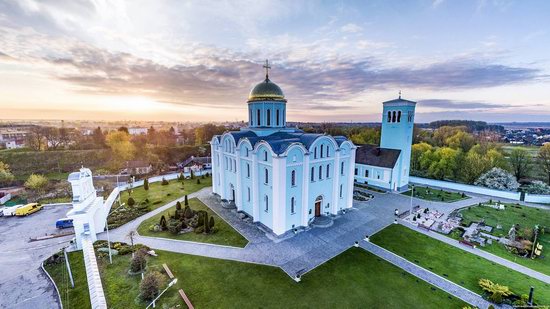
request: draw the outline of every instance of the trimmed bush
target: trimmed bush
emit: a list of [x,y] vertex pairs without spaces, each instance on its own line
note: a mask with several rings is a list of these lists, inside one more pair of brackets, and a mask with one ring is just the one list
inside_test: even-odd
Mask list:
[[145,269],[147,262],[146,257],[145,259],[145,254],[141,253],[141,251],[138,251],[131,260],[130,267],[130,271],[134,273],[139,273],[145,270]]
[[212,215],[209,220],[209,227],[211,231],[213,229],[215,224],[214,218]]
[[129,206],[133,206],[135,205],[135,201],[133,197],[129,197],[127,201],[127,205]]
[[142,300],[147,302],[152,300],[158,296],[160,292],[160,288],[163,282],[163,276],[158,272],[154,271],[145,275],[144,279],[140,282],[140,297]]
[[195,183],[200,184],[201,184],[200,179],[201,178],[197,178],[197,182]]
[[187,206],[189,206],[188,197],[186,194],[184,200],[184,205]]
[[144,184],[143,186],[145,191],[149,190],[149,182],[147,178],[144,179]]
[[162,178],[161,185],[165,186],[168,185],[169,185],[169,181],[164,178]]
[[166,219],[164,215],[162,215],[160,219],[160,220],[159,224],[162,231],[168,230],[167,229],[167,223]]

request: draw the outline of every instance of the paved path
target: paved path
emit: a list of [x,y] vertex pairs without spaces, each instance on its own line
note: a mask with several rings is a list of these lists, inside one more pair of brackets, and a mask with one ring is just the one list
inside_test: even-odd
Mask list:
[[539,280],[546,283],[550,284],[550,276],[536,271],[516,263],[479,249],[475,249],[469,246],[461,244],[456,240],[443,235],[432,231],[428,231],[424,229],[420,229],[406,221],[400,220],[399,223],[415,231],[423,234],[448,244],[452,246],[484,258],[488,260],[519,272]]
[[423,280],[460,299],[479,308],[487,308],[491,305],[496,306],[485,300],[479,295],[452,282],[411,262],[385,249],[370,242],[362,241],[360,243],[360,247],[373,254],[389,262],[398,267]]

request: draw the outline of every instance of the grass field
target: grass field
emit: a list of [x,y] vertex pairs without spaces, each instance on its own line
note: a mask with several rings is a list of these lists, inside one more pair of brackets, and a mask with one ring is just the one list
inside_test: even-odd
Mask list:
[[[201,183],[197,184],[195,179],[191,179],[185,180],[183,186],[181,181],[171,180],[168,185],[163,185],[159,182],[151,183],[147,192],[142,186],[132,189],[131,194],[128,190],[121,193],[121,202],[126,204],[120,208],[117,202],[113,205],[108,220],[109,228],[115,228],[128,222],[144,214],[175,200],[204,188],[211,186],[211,176],[204,179],[200,179]],[[135,200],[136,205],[132,206],[128,206],[128,199],[130,196]]]
[[[505,210],[499,210],[484,206],[474,206],[466,208],[460,211],[463,217],[463,221],[468,225],[472,222],[477,222],[483,219],[486,224],[494,228],[491,234],[498,236],[506,236],[513,224],[520,224],[520,228],[528,227],[532,228],[537,225],[545,227],[546,233],[540,236],[538,240],[543,247],[543,252],[542,256],[533,260],[520,257],[507,251],[503,245],[495,242],[491,245],[480,248],[494,254],[540,272],[550,275],[550,211],[541,209],[521,206],[514,204],[505,204]],[[501,225],[503,229],[496,229],[497,225]]]
[[385,248],[437,274],[476,293],[484,294],[478,284],[478,280],[482,278],[489,279],[496,283],[507,286],[517,295],[528,294],[530,285],[535,287],[535,302],[540,305],[550,305],[550,285],[520,273],[439,241],[400,225],[392,225],[371,237],[372,242]]
[[[431,188],[427,187],[415,186],[414,189],[414,197],[430,201],[449,202],[453,202],[462,200],[470,198],[464,194],[460,193],[452,192],[439,189]],[[401,193],[404,195],[411,196],[411,190]]]
[[[161,264],[166,262],[178,280],[177,284],[166,292],[157,304],[157,308],[186,307],[176,291],[182,287],[196,308],[387,308],[412,308],[422,304],[421,308],[462,308],[465,304],[461,301],[405,272],[359,248],[351,248],[302,277],[302,282],[296,283],[279,268],[261,265],[157,251],[158,257],[148,259],[148,271],[155,270],[161,271]],[[120,309],[143,308],[147,305],[138,300],[140,276],[128,276],[130,255],[114,257],[113,264],[109,265],[107,260],[101,259],[99,265],[109,308]],[[81,308],[66,305],[65,308]]]
[[138,228],[138,234],[145,236],[160,237],[181,240],[200,242],[216,244],[239,247],[244,247],[248,242],[245,238],[234,229],[197,198],[189,199],[189,204],[190,208],[196,211],[203,210],[207,211],[209,216],[214,218],[215,224],[216,232],[212,234],[196,234],[193,232],[175,235],[167,231],[154,232],[150,230],[150,226],[158,224],[162,215],[169,219],[169,213],[173,215],[175,212],[175,206],[155,216],[144,221]]
[[91,308],[84,262],[82,251],[68,253],[69,260],[75,285],[72,289],[66,266],[63,259],[60,263],[53,265],[46,265],[45,268],[55,282],[59,290],[64,308],[71,308],[86,309]]

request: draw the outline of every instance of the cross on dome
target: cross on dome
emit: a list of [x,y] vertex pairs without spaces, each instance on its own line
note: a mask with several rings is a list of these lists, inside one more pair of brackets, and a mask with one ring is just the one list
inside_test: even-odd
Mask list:
[[264,69],[265,67],[266,73],[266,80],[270,79],[268,77],[268,75],[269,71],[267,70],[271,69],[271,65],[270,67],[269,62],[266,58],[265,63],[263,66]]

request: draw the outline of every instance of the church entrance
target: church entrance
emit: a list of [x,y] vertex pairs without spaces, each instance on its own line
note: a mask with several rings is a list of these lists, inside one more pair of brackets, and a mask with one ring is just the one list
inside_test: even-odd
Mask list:
[[317,217],[321,216],[321,212],[322,200],[323,200],[322,196],[318,196],[315,202],[315,217]]
[[231,201],[235,202],[235,190],[233,184],[230,184],[231,200]]

